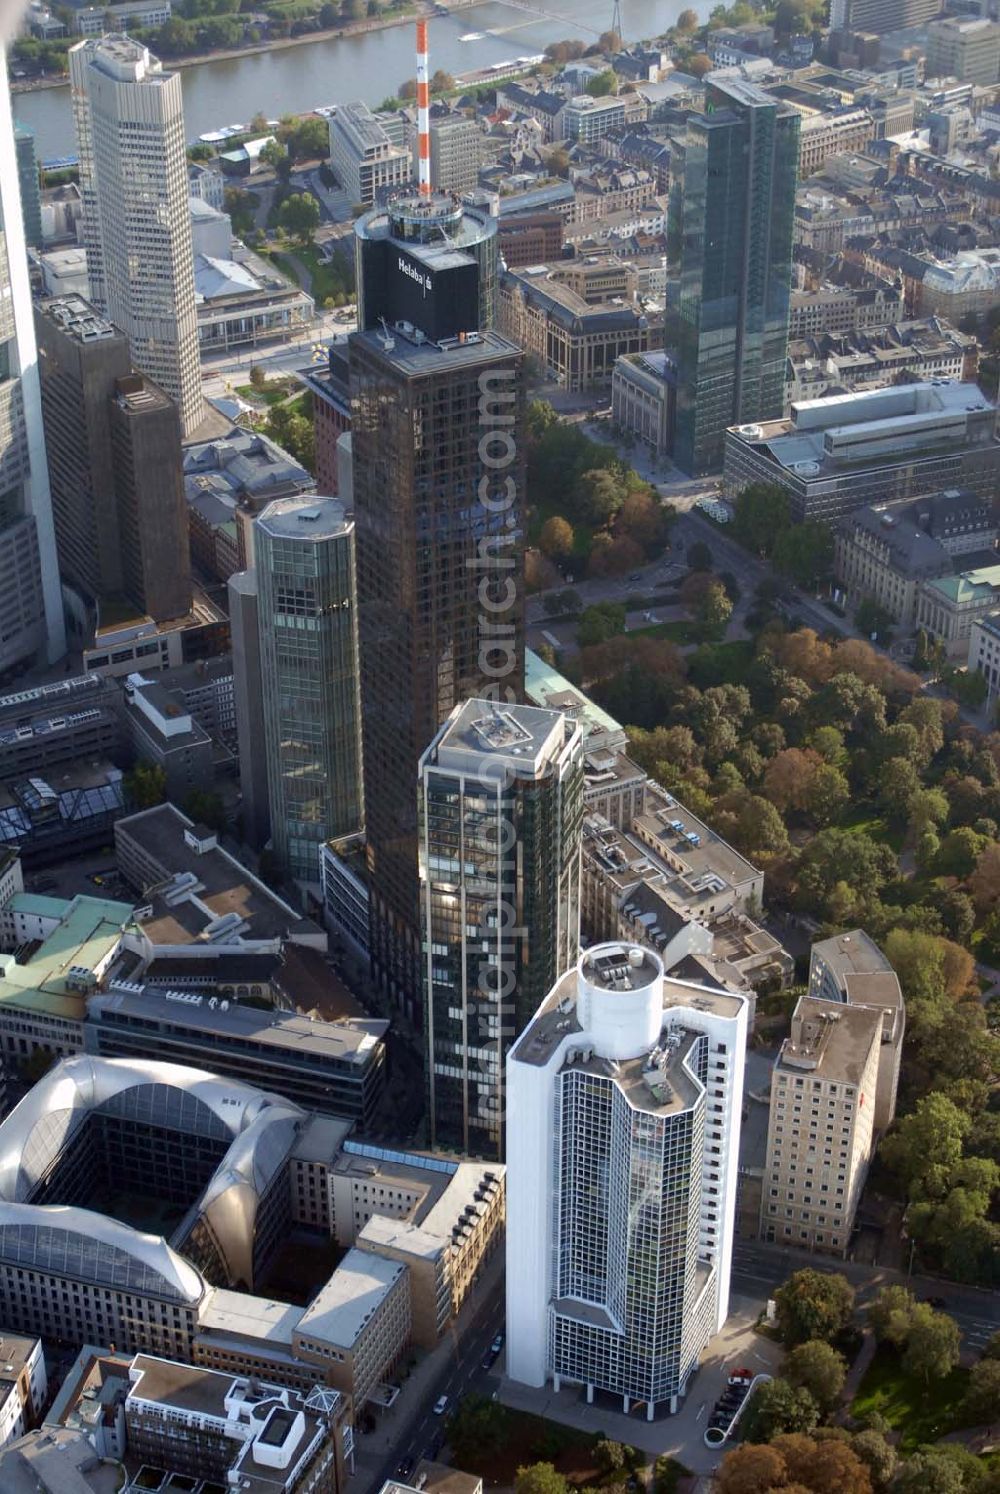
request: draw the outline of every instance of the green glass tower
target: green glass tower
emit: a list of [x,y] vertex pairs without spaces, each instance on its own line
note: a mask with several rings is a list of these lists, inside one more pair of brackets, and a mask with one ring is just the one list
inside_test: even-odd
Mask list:
[[794,109],[744,80],[728,79],[706,84],[706,113],[689,117],[679,150],[683,189],[680,211],[681,258],[678,341],[679,367],[674,459],[683,470],[698,476],[721,468],[726,427],[778,417],[782,414],[800,118]]

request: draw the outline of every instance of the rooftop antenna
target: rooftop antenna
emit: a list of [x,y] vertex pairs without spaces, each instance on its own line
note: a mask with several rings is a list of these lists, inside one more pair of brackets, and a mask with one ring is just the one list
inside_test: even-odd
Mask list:
[[416,22],[417,54],[417,73],[416,77],[418,128],[418,173],[419,193],[421,197],[431,197],[429,98],[428,24],[424,18]]

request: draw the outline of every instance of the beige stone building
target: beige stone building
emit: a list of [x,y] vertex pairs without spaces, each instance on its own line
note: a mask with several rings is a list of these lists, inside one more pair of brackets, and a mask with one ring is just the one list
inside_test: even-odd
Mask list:
[[865,1007],[839,1006],[804,995],[799,1001],[792,1018],[790,1037],[784,1041],[773,1071],[761,1218],[761,1237],[765,1240],[842,1256],[847,1253],[858,1203],[874,1149],[876,1100],[883,1019],[880,1011]]
[[564,269],[560,266],[537,266],[502,272],[497,290],[498,330],[540,362],[547,374],[567,390],[575,392],[610,383],[617,358],[663,346],[662,318],[649,316],[636,304],[591,304],[578,290],[563,282]]
[[913,627],[924,582],[953,576],[964,568],[963,557],[989,554],[997,540],[997,520],[987,500],[960,490],[949,490],[914,500],[862,507],[841,517],[834,526],[834,567],[836,576],[852,603],[869,597],[903,626]]
[[349,1397],[353,1408],[360,1409],[399,1360],[410,1339],[410,1297],[406,1265],[355,1248],[349,1251],[327,1283],[318,1292],[302,1315],[293,1334],[293,1353],[298,1360],[322,1369],[324,1382]]

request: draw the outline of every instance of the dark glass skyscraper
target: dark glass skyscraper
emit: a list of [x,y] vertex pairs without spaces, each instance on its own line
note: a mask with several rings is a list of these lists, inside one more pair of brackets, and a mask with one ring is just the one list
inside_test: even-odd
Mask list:
[[385,332],[359,332],[350,339],[354,500],[356,532],[366,828],[371,900],[371,965],[376,983],[396,1007],[419,1022],[421,1005],[420,921],[417,846],[419,759],[455,706],[472,697],[520,701],[523,689],[523,355],[516,346],[490,331],[434,340],[408,322]]
[[683,177],[678,345],[679,359],[675,460],[684,471],[698,475],[721,468],[726,427],[778,417],[782,412],[791,270],[794,203],[797,178],[799,119],[797,111],[744,80],[728,79],[706,84],[706,113],[689,117],[685,135],[676,152]]
[[579,725],[563,711],[471,700],[456,708],[422,758],[420,784],[420,859],[428,1093],[432,1144],[502,1161],[505,1141],[504,1069],[509,1049],[554,983],[578,959],[580,911],[580,856],[584,777],[583,737]]

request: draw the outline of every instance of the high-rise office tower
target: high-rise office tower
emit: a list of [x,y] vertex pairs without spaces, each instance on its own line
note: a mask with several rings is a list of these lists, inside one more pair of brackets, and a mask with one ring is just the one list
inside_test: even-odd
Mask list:
[[147,49],[122,33],[83,41],[69,52],[73,111],[79,152],[85,247],[92,300],[128,337],[134,365],[163,388],[178,406],[184,438],[191,436],[203,417],[186,152],[180,75],[165,71]]
[[127,338],[80,296],[73,295],[35,303],[35,317],[49,476],[61,575],[99,615],[102,604],[124,598],[158,622],[183,616],[191,607],[188,517],[183,488],[180,434],[176,408],[162,390],[133,372]]
[[53,663],[65,653],[64,621],[46,459],[31,297],[19,185],[18,162],[6,69],[6,50],[0,44],[0,285],[7,291],[0,298],[0,674],[38,655]]
[[35,148],[35,138],[31,131],[16,125],[15,136],[18,172],[24,230],[26,243],[30,247],[38,247],[42,241],[39,172]]
[[327,840],[358,832],[362,822],[361,746],[353,527],[339,500],[299,494],[272,502],[254,522],[263,713],[272,842],[279,863],[291,876],[315,883],[320,880],[320,846]]
[[263,847],[270,834],[263,698],[260,658],[259,603],[256,569],[230,575],[227,585],[232,644],[234,707],[238,748],[243,838],[256,848]]
[[706,83],[706,113],[688,117],[685,135],[676,152],[683,187],[680,202],[681,265],[678,316],[678,375],[675,460],[682,469],[696,476],[721,468],[726,427],[780,417],[783,406],[799,127],[798,111],[739,78]]
[[507,1074],[507,1374],[533,1387],[566,1382],[620,1396],[626,1413],[638,1401],[651,1420],[657,1409],[677,1410],[703,1349],[728,1316],[747,1016],[745,997],[666,978],[658,955],[649,950],[607,943],[591,947],[555,985],[509,1054]]
[[377,329],[383,319],[391,325],[404,320],[420,328],[428,338],[437,339],[494,327],[499,254],[497,220],[484,211],[464,205],[456,193],[439,190],[423,195],[412,189],[360,218],[355,225],[358,320],[359,330]]
[[421,992],[417,842],[417,782],[420,757],[457,704],[476,696],[516,702],[523,691],[523,356],[517,347],[490,331],[435,341],[410,323],[389,333],[359,332],[350,339],[354,492],[357,543],[367,850],[370,877],[372,972],[379,987],[415,1020],[419,1020]]
[[581,826],[583,810],[583,740],[579,724],[561,711],[472,699],[456,707],[420,762],[420,879],[424,975],[424,1020],[432,1145],[502,1160],[504,1148],[504,1067],[508,1050],[560,973],[575,963],[579,947]]
[[191,610],[192,594],[187,504],[183,484],[180,432],[177,407],[165,392],[142,373],[132,373],[116,380],[110,403],[110,432],[122,560],[123,587],[132,602],[157,621],[182,618]]

